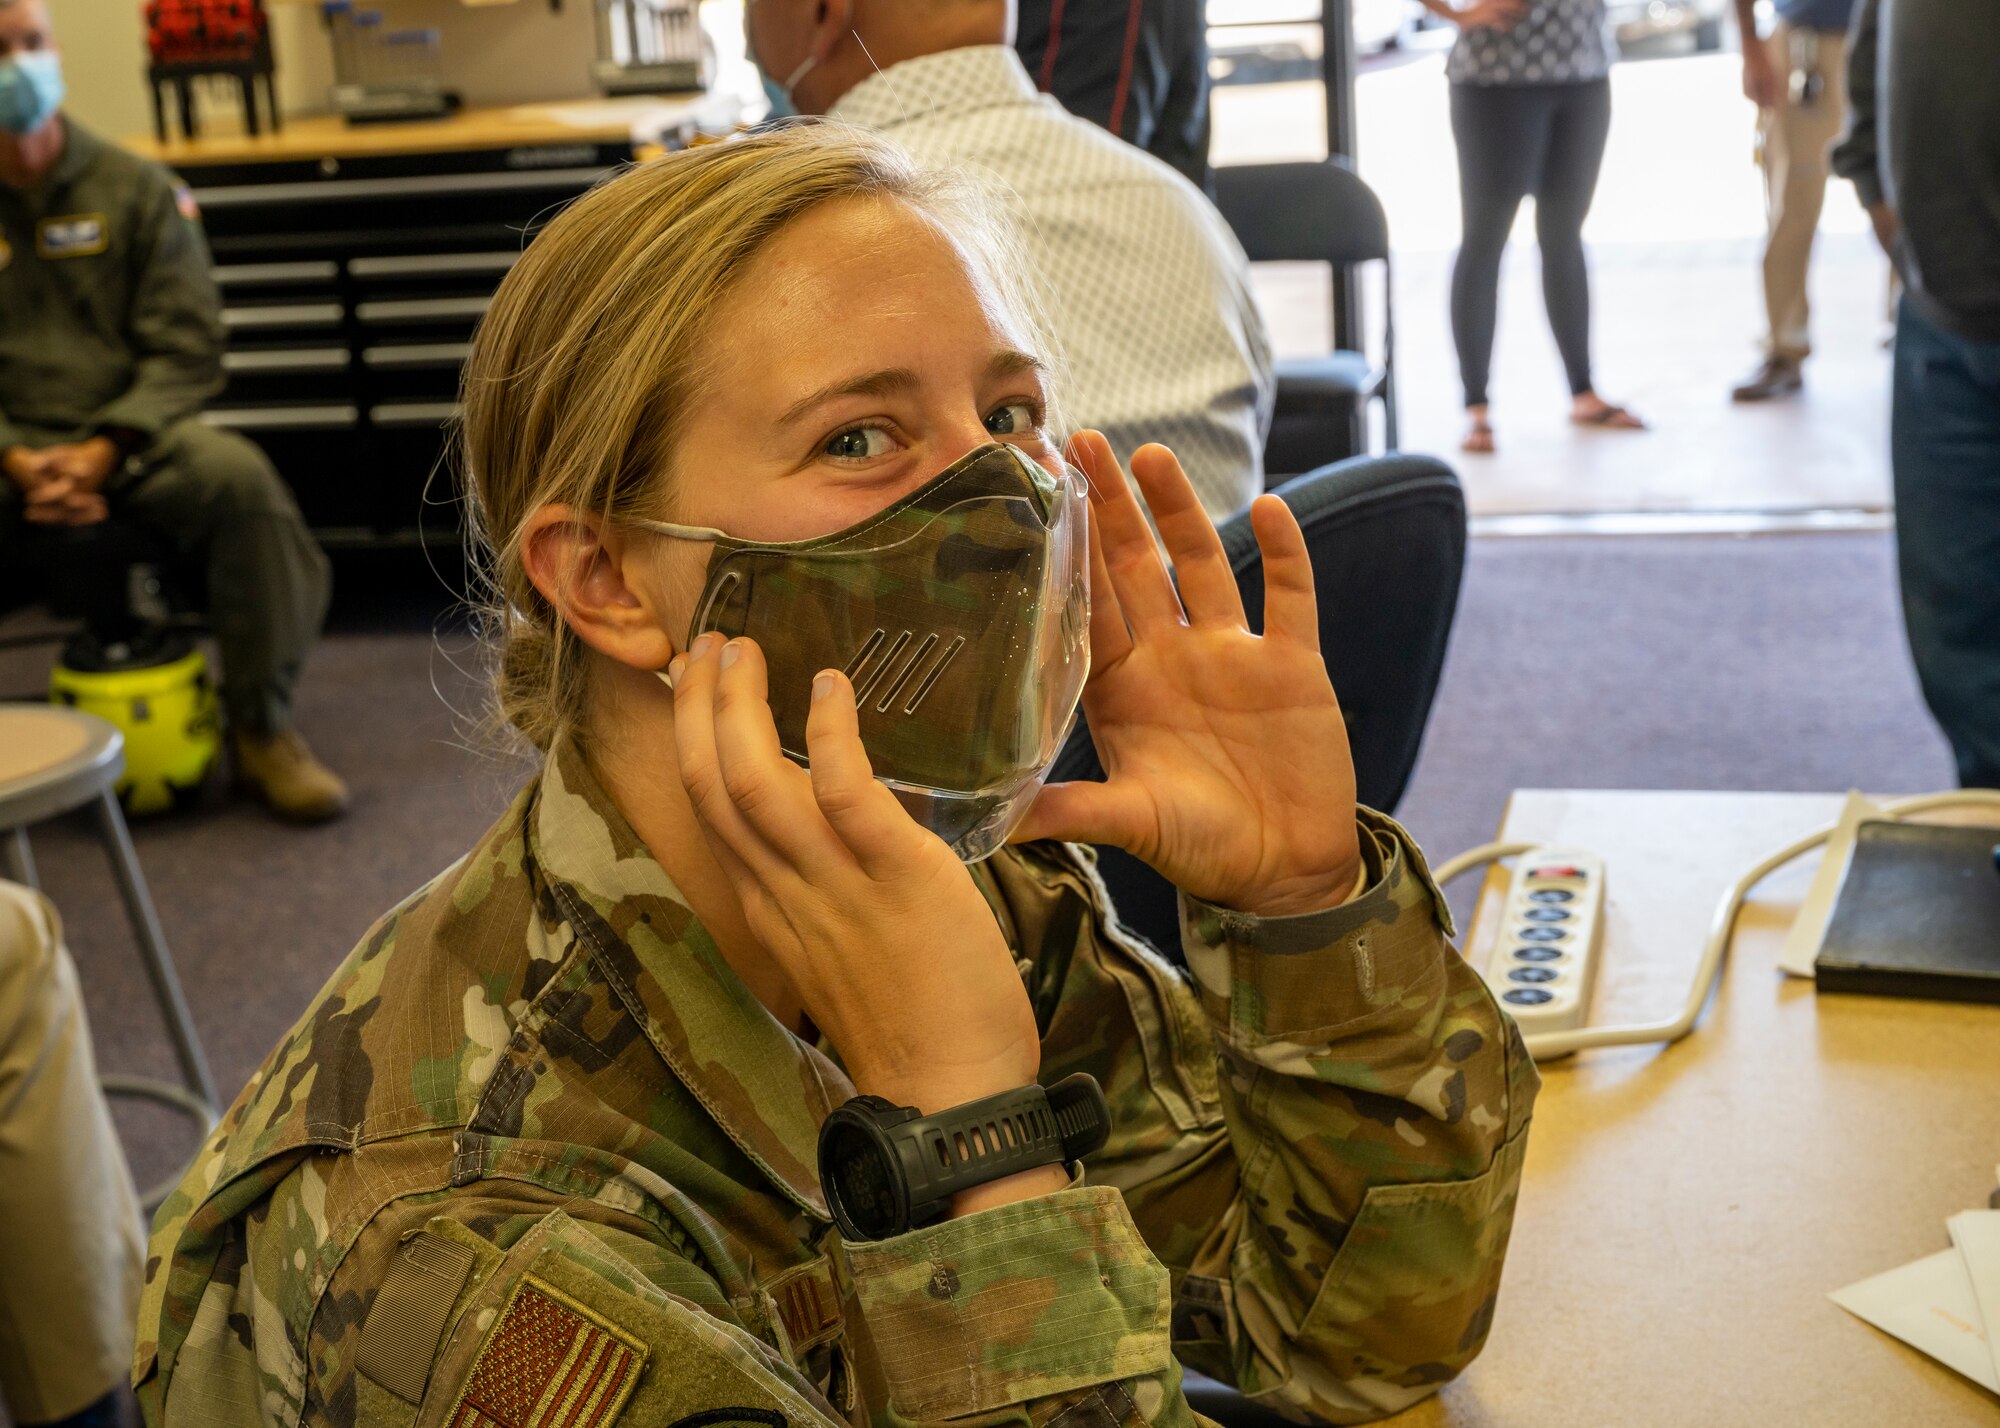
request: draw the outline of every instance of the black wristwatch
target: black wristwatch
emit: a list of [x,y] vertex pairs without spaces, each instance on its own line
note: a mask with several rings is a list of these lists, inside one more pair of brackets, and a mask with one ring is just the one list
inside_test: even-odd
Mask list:
[[834,1223],[848,1241],[875,1241],[935,1222],[945,1214],[954,1194],[1034,1167],[1075,1162],[1105,1144],[1109,1130],[1108,1105],[1096,1080],[1078,1072],[1047,1088],[1033,1084],[925,1117],[915,1108],[895,1105],[880,1097],[858,1096],[833,1111],[821,1127],[818,1152],[821,1182]]

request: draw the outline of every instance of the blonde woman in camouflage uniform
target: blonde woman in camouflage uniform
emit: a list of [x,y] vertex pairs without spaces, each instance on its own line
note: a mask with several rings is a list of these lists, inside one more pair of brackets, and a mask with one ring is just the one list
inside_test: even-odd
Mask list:
[[[1492,1315],[1537,1077],[1509,1022],[1448,944],[1449,918],[1416,848],[1390,819],[1355,807],[1347,742],[1318,651],[1309,564],[1297,526],[1273,497],[1253,510],[1269,584],[1266,634],[1251,636],[1213,530],[1168,451],[1144,447],[1131,465],[1180,574],[1176,595],[1124,475],[1094,432],[1069,448],[1091,482],[1090,720],[1109,782],[1047,787],[1003,851],[967,867],[872,776],[850,683],[744,639],[687,641],[703,551],[644,528],[663,519],[769,542],[813,537],[860,523],[990,442],[1060,471],[1045,387],[1051,361],[988,238],[985,210],[879,141],[819,125],[696,150],[642,166],[580,200],[535,239],[496,296],[465,379],[467,472],[498,585],[502,708],[546,756],[541,772],[479,846],[375,926],[246,1089],[155,1227],[135,1375],[152,1424],[863,1425],[1190,1424],[1183,1363],[1297,1416],[1348,1423],[1395,1411],[1430,1393],[1477,1354]],[[869,1242],[836,1231],[814,1164],[820,1122],[859,1092],[930,1113],[1084,1070],[1104,1087],[1110,1140],[1081,1166],[1045,1165],[964,1191],[934,1224]],[[1183,888],[1189,980],[1117,928],[1081,843],[1123,845]],[[785,681],[812,682],[809,772],[781,754],[772,707]]]

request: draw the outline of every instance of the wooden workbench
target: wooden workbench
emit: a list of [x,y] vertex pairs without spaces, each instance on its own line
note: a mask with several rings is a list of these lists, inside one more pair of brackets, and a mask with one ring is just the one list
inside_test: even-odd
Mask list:
[[124,138],[123,146],[173,167],[294,161],[445,152],[571,143],[596,145],[627,142],[637,134],[656,132],[660,121],[689,116],[702,96],[693,94],[462,110],[437,119],[354,125],[333,114],[287,118],[282,129],[251,136],[222,123],[210,124],[197,140],[175,137],[162,144],[149,134]]
[[[1817,855],[1774,876],[1743,912],[1721,989],[1692,1035],[1674,1046],[1602,1049],[1544,1065],[1512,1245],[1492,1334],[1483,1356],[1441,1395],[1390,1421],[1402,1428],[1776,1428],[1949,1428],[2000,1423],[2000,1400],[1827,1301],[1827,1292],[1948,1247],[1946,1215],[1986,1205],[2000,1153],[2000,1007],[1815,993],[1812,983],[1782,977],[1774,962]],[[1608,917],[1593,1022],[1624,1022],[1678,1009],[1719,895],[1754,861],[1837,817],[1840,797],[1792,794],[1520,792],[1512,799],[1500,837],[1591,849],[1607,860]],[[1503,899],[1507,875],[1497,872],[1483,889],[1468,954],[1483,961]]]

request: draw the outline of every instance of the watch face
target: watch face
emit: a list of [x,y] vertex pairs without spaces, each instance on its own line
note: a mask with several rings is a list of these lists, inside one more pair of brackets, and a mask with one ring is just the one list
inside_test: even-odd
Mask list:
[[886,1234],[897,1221],[897,1195],[886,1163],[872,1139],[860,1130],[842,1125],[831,1133],[828,1158],[834,1169],[835,1186],[830,1187],[855,1227],[871,1234]]

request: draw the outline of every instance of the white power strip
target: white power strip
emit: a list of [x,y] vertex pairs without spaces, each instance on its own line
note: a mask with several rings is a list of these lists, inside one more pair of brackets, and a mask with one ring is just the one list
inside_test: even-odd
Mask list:
[[1576,850],[1539,848],[1519,855],[1503,909],[1499,932],[1482,974],[1525,1037],[1575,1030],[1585,1023],[1597,969],[1602,932],[1605,874],[1601,858]]
[[[1472,869],[1509,857],[1520,857],[1503,916],[1500,936],[1481,973],[1519,1023],[1530,1054],[1539,1061],[1599,1047],[1672,1043],[1691,1032],[1717,984],[1737,918],[1751,890],[1772,872],[1828,842],[1840,830],[1837,824],[1816,831],[1766,856],[1722,894],[1682,1006],[1671,1015],[1626,1024],[1584,1025],[1600,949],[1605,879],[1601,860],[1588,854],[1513,842],[1486,843],[1433,866],[1434,880],[1442,887]],[[2000,791],[1968,789],[1894,800],[1882,805],[1883,813],[1899,818],[1945,808],[1971,807],[2000,812]],[[1570,918],[1527,917],[1533,907],[1568,908]],[[1535,926],[1562,930],[1563,935],[1516,936]],[[1515,974],[1538,964],[1555,975],[1519,978]],[[1538,989],[1549,995],[1510,999],[1508,993]],[[1545,945],[1552,951],[1521,955],[1520,949]],[[1569,898],[1531,896],[1568,891]]]

